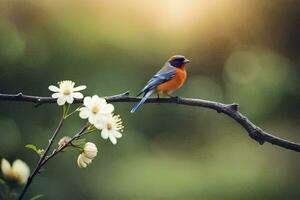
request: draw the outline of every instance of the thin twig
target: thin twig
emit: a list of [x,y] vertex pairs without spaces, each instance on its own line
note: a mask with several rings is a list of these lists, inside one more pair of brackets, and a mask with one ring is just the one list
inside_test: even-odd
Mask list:
[[34,178],[39,172],[48,153],[53,143],[53,142],[58,134],[63,124],[64,120],[63,116],[60,121],[58,126],[52,136],[43,154],[39,160],[33,172],[29,177],[26,184],[21,193],[19,197],[19,200],[21,200],[24,196],[32,182]]
[[[157,103],[178,104],[190,106],[203,107],[215,110],[219,113],[223,113],[235,120],[238,123],[246,130],[251,138],[257,141],[261,145],[267,142],[281,147],[287,149],[295,151],[300,152],[300,144],[289,141],[275,136],[264,131],[253,123],[245,116],[239,111],[239,106],[235,103],[231,104],[227,104],[199,99],[186,98],[182,97],[172,97],[170,98],[150,98],[144,103]],[[0,94],[0,100],[27,102],[35,103],[36,105],[40,105],[48,103],[55,103],[57,100],[50,97],[43,97],[26,95],[20,94]],[[140,101],[140,98],[129,96],[129,91],[118,95],[104,97],[109,103],[117,102],[136,102]],[[76,100],[75,103],[82,103],[82,100]]]

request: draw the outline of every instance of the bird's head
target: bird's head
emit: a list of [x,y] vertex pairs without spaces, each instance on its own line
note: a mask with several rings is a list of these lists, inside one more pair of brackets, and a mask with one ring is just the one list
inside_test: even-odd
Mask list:
[[185,67],[186,64],[190,62],[190,61],[183,56],[181,55],[174,55],[176,56],[172,56],[168,61],[168,64],[171,66],[178,68],[182,68]]

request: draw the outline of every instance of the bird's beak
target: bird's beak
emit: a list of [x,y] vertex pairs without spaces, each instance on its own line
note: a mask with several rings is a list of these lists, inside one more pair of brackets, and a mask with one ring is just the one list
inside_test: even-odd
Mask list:
[[186,63],[190,63],[190,60],[186,59],[184,61],[185,65]]

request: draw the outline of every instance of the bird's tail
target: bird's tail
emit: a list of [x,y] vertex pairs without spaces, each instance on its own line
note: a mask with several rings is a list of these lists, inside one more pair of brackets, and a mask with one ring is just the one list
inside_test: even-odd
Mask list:
[[130,112],[133,113],[146,101],[149,96],[151,96],[151,95],[154,91],[155,90],[151,90],[147,92],[146,92],[140,102],[134,106]]

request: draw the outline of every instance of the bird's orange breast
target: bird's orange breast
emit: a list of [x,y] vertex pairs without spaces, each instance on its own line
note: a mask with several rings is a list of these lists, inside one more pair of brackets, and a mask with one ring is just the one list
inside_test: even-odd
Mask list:
[[170,94],[171,93],[175,90],[181,87],[184,83],[186,79],[187,74],[186,73],[185,67],[181,68],[176,68],[176,72],[174,77],[168,81],[158,86],[157,87],[157,92],[166,94]]

